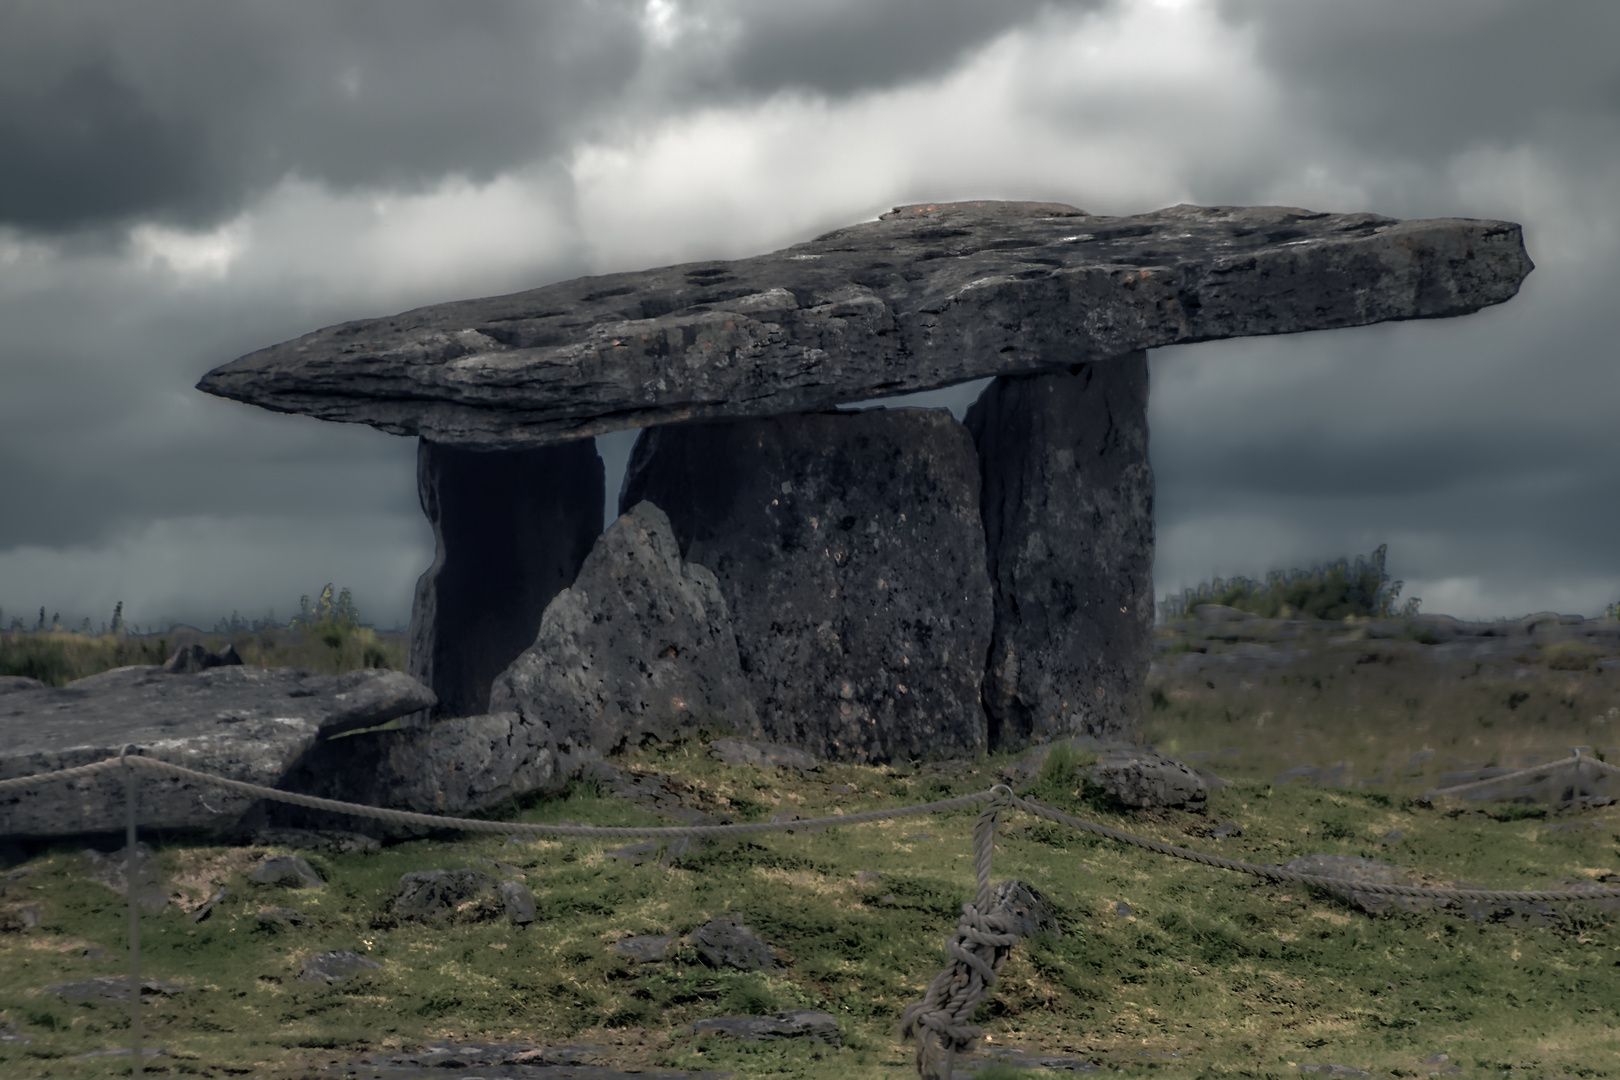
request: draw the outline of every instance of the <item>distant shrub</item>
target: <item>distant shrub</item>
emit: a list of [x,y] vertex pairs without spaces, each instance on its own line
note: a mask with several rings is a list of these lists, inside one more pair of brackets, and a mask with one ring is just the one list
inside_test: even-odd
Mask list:
[[1241,576],[1223,580],[1219,578],[1184,590],[1181,597],[1170,596],[1159,605],[1166,621],[1190,617],[1201,604],[1218,604],[1267,618],[1299,617],[1316,619],[1341,620],[1347,617],[1411,618],[1417,614],[1421,599],[1408,599],[1398,610],[1394,609],[1404,582],[1390,580],[1385,568],[1387,544],[1380,545],[1369,559],[1357,555],[1353,568],[1344,557],[1326,567],[1318,566],[1310,570],[1270,571],[1263,584]]

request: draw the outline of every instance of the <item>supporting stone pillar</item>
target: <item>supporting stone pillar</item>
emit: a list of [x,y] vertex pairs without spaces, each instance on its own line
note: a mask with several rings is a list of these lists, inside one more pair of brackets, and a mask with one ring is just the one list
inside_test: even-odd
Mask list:
[[977,443],[983,479],[982,508],[995,601],[994,637],[984,687],[990,748],[1000,750],[1077,734],[1135,741],[1150,659],[1153,620],[1153,481],[1147,439],[1148,370],[1144,350],[1106,361],[1078,365],[1072,374],[998,377],[969,411],[965,420]]
[[602,528],[604,471],[591,438],[534,450],[480,452],[420,440],[419,444],[418,476],[421,505],[434,529],[437,557],[417,585],[410,635],[410,673],[434,690],[439,699],[438,717],[470,716],[487,712],[491,682],[535,640],[546,604],[571,583]]
[[646,499],[667,512],[684,557],[715,572],[731,613],[743,672],[766,738],[842,761],[878,761],[969,756],[984,749],[984,721],[979,686],[989,643],[991,605],[978,503],[978,468],[971,437],[943,411],[905,409],[785,415],[764,419],[647,428],[636,443],[619,503],[624,510]]

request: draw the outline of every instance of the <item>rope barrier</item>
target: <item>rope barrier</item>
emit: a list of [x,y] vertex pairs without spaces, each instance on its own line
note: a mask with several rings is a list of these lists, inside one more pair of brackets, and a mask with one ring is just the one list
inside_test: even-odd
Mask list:
[[1570,768],[1580,769],[1588,764],[1608,772],[1620,772],[1620,766],[1612,765],[1595,758],[1584,756],[1577,747],[1571,758],[1565,758],[1515,771],[1444,788],[1430,790],[1424,794],[1424,801],[1431,801],[1436,796],[1451,796],[1467,791],[1486,787],[1527,776]]
[[[1244,873],[1278,883],[1293,882],[1337,893],[1462,900],[1562,902],[1620,897],[1620,887],[1593,886],[1567,890],[1503,890],[1410,886],[1355,882],[1342,877],[1305,873],[1206,854],[1080,819],[1016,794],[1001,783],[983,792],[904,807],[786,822],[644,827],[616,827],[514,823],[426,814],[326,799],[215,776],[133,753],[130,745],[118,756],[81,766],[0,781],[0,795],[52,781],[83,779],[122,769],[126,784],[127,878],[131,918],[132,1073],[141,1074],[136,848],[135,844],[137,769],[188,780],[255,797],[394,823],[516,835],[622,838],[667,836],[708,838],[835,827],[987,804],[974,826],[975,902],[963,905],[958,927],[946,950],[952,961],[930,984],[922,1001],[907,1007],[901,1017],[901,1036],[918,1040],[916,1062],[921,1080],[950,1080],[956,1054],[969,1048],[982,1034],[970,1021],[1021,935],[1021,924],[1012,912],[994,903],[990,881],[996,827],[1001,815],[1011,808],[1106,839],[1215,868]],[[1620,768],[1577,753],[1575,757],[1428,793],[1441,795],[1588,762],[1616,773]]]

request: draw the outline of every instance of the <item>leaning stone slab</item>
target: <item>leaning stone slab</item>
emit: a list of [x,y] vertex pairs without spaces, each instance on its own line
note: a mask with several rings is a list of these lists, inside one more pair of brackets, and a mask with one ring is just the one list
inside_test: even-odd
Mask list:
[[[432,705],[432,692],[403,673],[367,669],[340,676],[319,676],[302,670],[223,666],[192,674],[169,674],[156,667],[126,667],[98,674],[63,687],[24,690],[0,696],[0,779],[40,775],[39,785],[0,796],[0,835],[61,836],[121,830],[124,822],[124,778],[114,772],[66,784],[46,778],[52,772],[117,756],[127,743],[138,753],[231,779],[277,787],[303,755],[325,736],[380,724]],[[140,825],[222,831],[232,828],[253,799],[212,787],[143,772],[139,790]]]
[[641,433],[627,471],[621,504],[649,499],[667,512],[686,559],[714,570],[734,624],[741,665],[766,739],[835,760],[876,762],[975,755],[985,748],[980,682],[991,630],[991,600],[980,514],[977,457],[968,431],[943,410],[875,409],[652,428]]
[[1370,214],[1330,214],[1285,207],[1175,207],[1130,217],[1103,217],[1057,203],[970,202],[913,205],[765,256],[576,279],[509,296],[454,302],[328,328],[238,359],[205,375],[199,389],[277,411],[305,414],[463,446],[513,450],[638,426],[807,411],[878,396],[925,390],[988,376],[1051,372],[1171,344],[1464,314],[1511,298],[1531,268],[1517,224],[1466,219],[1399,221]]
[[550,727],[561,774],[573,774],[587,762],[636,747],[712,732],[757,733],[759,725],[739,664],[737,637],[716,575],[692,560],[683,560],[666,513],[649,501],[629,507],[598,540],[572,585],[557,595],[544,612],[536,640],[495,681],[489,692],[492,710],[515,714],[526,724]]
[[981,501],[996,620],[983,692],[991,750],[1005,750],[1073,735],[1134,742],[1150,664],[1155,610],[1152,578],[1154,481],[1148,455],[1146,353],[1138,352],[1108,362],[1079,365],[1074,373],[999,378],[987,387],[964,420],[975,439],[983,481]]

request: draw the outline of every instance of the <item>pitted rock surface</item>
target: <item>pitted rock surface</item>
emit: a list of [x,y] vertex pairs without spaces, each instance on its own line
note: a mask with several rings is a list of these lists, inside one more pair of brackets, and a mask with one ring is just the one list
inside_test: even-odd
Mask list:
[[[125,744],[134,743],[136,752],[204,772],[273,787],[281,783],[298,760],[325,736],[382,723],[432,705],[432,692],[404,673],[366,669],[339,676],[314,675],[303,670],[221,665],[195,674],[172,674],[153,666],[115,669],[57,688],[22,690],[0,696],[0,779],[42,774],[118,756]],[[122,830],[125,780],[116,770],[72,785],[48,782],[0,798],[0,835],[59,836]],[[144,772],[139,787],[140,825],[230,831],[253,800],[248,796]]]
[[506,296],[456,302],[335,326],[243,357],[204,376],[200,390],[271,409],[372,426],[448,444],[499,449],[530,447],[636,426],[806,411],[992,376],[1048,372],[1170,344],[1464,314],[1512,298],[1531,266],[1515,223],[1461,219],[1401,222],[1371,214],[1327,214],[1292,208],[1178,206],[1131,217],[1101,217],[1057,203],[969,202],[913,205],[765,256],[576,279]]
[[987,387],[964,419],[976,442],[983,479],[981,502],[995,607],[994,630],[984,688],[990,749],[1005,750],[1072,735],[1133,742],[1145,701],[1155,611],[1152,579],[1154,482],[1148,455],[1146,354],[1139,352],[1107,362],[1079,365],[1074,373],[999,378]]
[[550,728],[561,774],[574,775],[586,762],[627,749],[694,736],[701,731],[757,734],[758,720],[739,666],[737,636],[715,574],[695,561],[683,560],[665,512],[645,500],[627,509],[597,541],[572,584],[547,606],[535,641],[495,681],[489,693],[492,711],[517,715],[521,724]]
[[402,876],[392,897],[391,908],[397,918],[422,921],[453,919],[457,921],[483,921],[503,912],[506,905],[501,897],[496,879],[480,871],[468,869],[409,872]]
[[874,409],[653,428],[641,433],[627,470],[621,504],[649,499],[666,511],[686,559],[710,568],[718,579],[735,628],[742,668],[766,739],[831,759],[874,762],[975,755],[985,748],[980,681],[991,632],[991,602],[980,517],[977,455],[966,429],[943,410]]
[[410,630],[409,671],[438,695],[437,716],[447,718],[487,714],[491,682],[534,641],[546,606],[572,582],[600,532],[603,507],[603,465],[590,440],[560,447],[481,453],[423,440],[418,450],[418,494],[435,537],[435,558],[417,583]]

